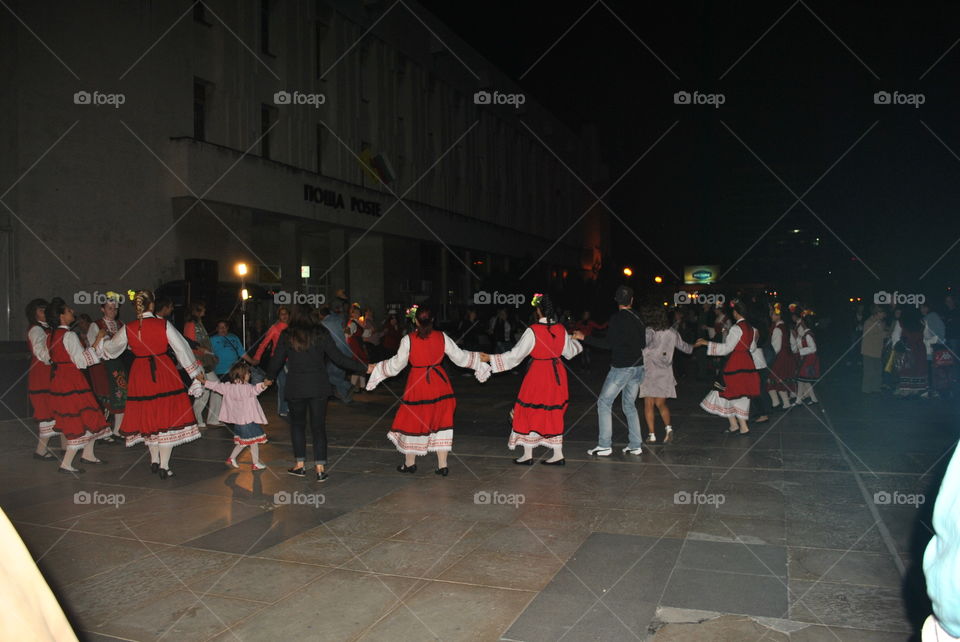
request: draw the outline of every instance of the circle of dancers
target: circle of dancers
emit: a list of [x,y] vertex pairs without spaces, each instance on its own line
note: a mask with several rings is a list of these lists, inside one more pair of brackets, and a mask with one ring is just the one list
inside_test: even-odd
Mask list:
[[[625,455],[641,455],[643,443],[657,444],[656,414],[663,424],[662,443],[675,440],[668,400],[675,398],[674,352],[690,354],[699,347],[720,362],[712,388],[699,404],[704,411],[728,420],[724,433],[748,435],[752,399],[779,410],[818,402],[813,388],[821,374],[811,313],[797,304],[769,306],[769,327],[760,330],[746,303],[735,299],[717,309],[709,337],[686,343],[663,307],[647,306],[635,312],[633,289],[620,285],[615,294],[616,310],[606,325],[576,329],[561,319],[549,294],[535,293],[531,298],[533,321],[510,348],[497,354],[465,349],[439,328],[431,307],[415,304],[404,312],[411,329],[395,342],[395,355],[376,362],[365,362],[378,344],[358,342],[365,326],[357,303],[350,307],[350,318],[333,333],[324,316],[305,306],[284,306],[253,358],[234,349],[235,361],[220,364],[216,346],[232,346],[236,337],[221,327],[213,342],[202,325],[204,305],[195,304],[183,335],[160,312],[150,290],[129,291],[125,297],[109,291],[96,322],[76,313],[62,298],[34,299],[26,305],[30,359],[28,394],[39,433],[34,459],[59,461],[59,472],[75,475],[107,462],[95,455],[96,442],[123,440],[127,446],[145,444],[151,470],[161,481],[173,476],[172,449],[200,438],[202,401],[210,400],[207,423],[229,425],[235,448],[225,459],[227,467],[239,468],[238,457],[248,448],[253,472],[265,470],[258,447],[267,442],[266,418],[257,397],[279,380],[281,416],[288,416],[294,463],[287,473],[306,478],[308,425],[313,444],[314,480],[327,480],[326,405],[335,387],[334,371],[372,389],[407,370],[405,386],[386,437],[403,457],[395,469],[402,474],[417,473],[417,457],[436,454],[435,475],[447,478],[454,439],[455,393],[444,360],[472,372],[479,383],[528,363],[511,410],[507,449],[523,451],[513,462],[526,467],[535,463],[535,449],[545,447],[542,465],[563,466],[564,417],[569,404],[567,362],[583,354],[582,363],[590,364],[584,347],[611,351],[611,366],[598,397],[598,445],[587,454],[602,458],[613,454],[611,405],[620,394],[629,434]],[[131,301],[136,318],[124,324],[118,316],[124,299]],[[644,440],[635,403],[641,397],[647,432]],[[57,458],[48,444],[56,435],[63,454]],[[265,362],[258,381],[253,378],[261,359]]]

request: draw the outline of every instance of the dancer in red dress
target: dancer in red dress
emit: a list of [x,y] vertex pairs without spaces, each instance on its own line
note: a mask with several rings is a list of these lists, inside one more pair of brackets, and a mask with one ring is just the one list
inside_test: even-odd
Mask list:
[[569,336],[564,327],[558,324],[552,303],[548,295],[538,293],[533,296],[531,303],[536,311],[538,322],[528,327],[514,347],[506,353],[481,356],[489,361],[493,372],[497,373],[514,368],[530,356],[533,361],[522,383],[512,414],[513,428],[507,445],[512,451],[519,443],[524,449],[523,456],[514,460],[516,464],[531,465],[533,449],[540,446],[551,448],[553,452],[551,458],[541,463],[552,465],[564,465],[562,446],[564,427],[564,415],[568,405],[568,388],[566,368],[559,358],[570,359],[581,353],[583,348],[579,341],[584,336],[578,331]]
[[730,425],[728,432],[750,433],[747,423],[749,416],[750,398],[760,395],[760,379],[752,354],[756,348],[757,332],[745,321],[746,309],[743,303],[734,299],[730,304],[735,324],[731,326],[722,342],[711,342],[705,339],[698,339],[694,347],[708,346],[708,356],[718,356],[729,355],[721,368],[722,381],[701,401],[701,407],[709,413],[728,418]]
[[437,454],[438,466],[436,474],[448,476],[447,455],[452,449],[454,417],[456,401],[449,377],[442,365],[445,354],[458,366],[475,370],[477,378],[484,382],[491,371],[480,359],[480,353],[461,350],[444,332],[434,329],[434,318],[429,308],[415,306],[407,309],[407,316],[415,325],[416,330],[402,338],[396,355],[389,359],[369,366],[370,379],[366,389],[371,390],[384,379],[397,375],[409,364],[411,368],[400,404],[387,437],[405,457],[405,463],[397,467],[398,472],[412,473],[416,471],[415,458],[433,451]]
[[129,374],[127,403],[120,432],[126,439],[127,447],[144,441],[151,455],[151,470],[164,479],[173,475],[169,465],[172,448],[200,437],[191,401],[173,362],[167,353],[168,347],[172,349],[180,365],[193,380],[189,393],[195,397],[202,393],[202,383],[205,379],[201,365],[195,358],[186,340],[169,322],[154,315],[154,298],[151,291],[142,290],[130,293],[136,309],[137,320],[125,325],[111,338],[102,342],[101,349],[106,358],[117,358],[128,346],[135,358]]
[[[93,390],[102,408],[112,415],[112,437],[119,437],[119,427],[122,422],[127,392],[127,369],[122,359],[110,359],[97,364],[88,369]],[[102,330],[105,334],[104,339],[110,339],[124,324],[119,318],[119,308],[123,300],[120,294],[113,292],[107,292],[105,302],[101,305],[102,317],[89,327],[86,337],[88,343],[91,347]],[[108,442],[114,439],[108,438]]]
[[47,346],[51,362],[50,373],[50,399],[55,431],[61,433],[66,439],[66,447],[59,471],[66,473],[80,473],[84,470],[73,467],[72,462],[78,450],[83,449],[81,460],[85,463],[93,465],[106,463],[96,458],[94,451],[95,440],[110,437],[110,430],[86,378],[80,371],[100,361],[93,348],[83,348],[77,335],[69,329],[75,319],[74,312],[61,298],[53,298],[47,307],[47,317],[59,325],[48,335]]
[[51,331],[45,317],[47,301],[43,299],[33,299],[26,307],[26,315],[29,327],[27,339],[31,354],[30,367],[28,373],[28,395],[33,411],[34,420],[38,423],[38,443],[33,458],[41,460],[54,461],[58,458],[48,450],[49,439],[55,434],[52,410],[50,403],[50,359],[47,344]]
[[798,335],[797,341],[800,360],[796,376],[798,381],[797,404],[804,403],[808,405],[813,405],[818,403],[813,387],[820,378],[820,363],[816,344],[812,330],[812,310],[804,310],[797,326]]
[[770,375],[768,379],[768,389],[771,399],[772,407],[784,410],[791,408],[790,395],[795,393],[795,383],[794,379],[797,367],[795,356],[791,348],[790,331],[781,316],[782,310],[779,303],[774,303],[771,312],[771,346],[775,355],[774,359],[770,367]]

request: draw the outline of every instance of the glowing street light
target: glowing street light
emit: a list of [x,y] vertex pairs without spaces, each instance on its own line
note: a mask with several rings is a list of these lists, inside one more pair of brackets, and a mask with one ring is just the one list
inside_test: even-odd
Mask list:
[[623,274],[628,277],[631,277],[633,274],[633,270],[629,267],[624,267],[623,270]]
[[243,262],[240,262],[235,265],[235,271],[237,275],[242,277],[248,275],[248,268],[247,264]]
[[662,277],[658,275],[654,277],[654,282],[658,284],[664,283],[663,282],[663,277]]

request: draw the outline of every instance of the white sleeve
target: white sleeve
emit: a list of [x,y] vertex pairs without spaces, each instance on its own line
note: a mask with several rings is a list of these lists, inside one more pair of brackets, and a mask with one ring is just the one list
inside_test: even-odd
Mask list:
[[682,339],[679,333],[674,328],[673,333],[675,340],[675,349],[676,349],[687,354],[691,354],[693,350],[693,346]]
[[709,342],[707,345],[707,352],[708,356],[721,356],[726,355],[733,351],[742,336],[742,331],[739,325],[735,325],[729,329],[723,342]]
[[405,368],[408,362],[410,350],[410,339],[408,334],[401,338],[397,353],[389,359],[374,364],[374,368],[370,374],[365,388],[371,391],[375,389],[382,381],[399,373]]
[[78,368],[84,369],[101,361],[94,350],[90,348],[84,349],[78,336],[73,331],[68,331],[64,334],[63,341],[63,345],[73,362]]
[[33,325],[28,332],[28,337],[34,357],[46,365],[50,365],[50,360],[47,342],[47,335],[41,326]]
[[797,353],[798,349],[798,340],[796,335],[792,331],[790,334],[790,348],[792,353]]
[[570,334],[565,334],[565,344],[561,356],[568,360],[578,355],[583,351],[583,347],[580,341],[572,338]]
[[528,327],[524,332],[514,347],[506,353],[490,355],[490,364],[493,372],[496,373],[502,372],[513,368],[520,364],[532,351],[536,344],[536,339],[532,328]]
[[893,330],[891,334],[891,342],[894,346],[901,338],[902,332],[902,327],[898,319],[894,325]]
[[168,320],[166,323],[166,336],[169,344],[181,366],[191,378],[195,377],[202,369],[187,341]]
[[102,358],[109,359],[117,358],[126,350],[128,345],[127,338],[127,327],[126,323],[114,336],[109,339],[105,337],[99,345],[99,352]]
[[475,370],[481,362],[479,352],[461,350],[450,337],[443,333],[445,345],[445,354],[450,358],[452,362],[458,366]]
[[781,327],[777,325],[771,334],[771,346],[773,349],[774,353],[779,354],[780,351],[783,344],[783,331]]
[[95,323],[91,323],[88,329],[87,334],[87,341],[88,345],[93,345],[99,333],[99,326]]
[[817,350],[815,342],[814,337],[811,332],[805,335],[806,339],[806,347],[800,344],[799,351],[799,355],[804,356],[810,354],[816,353]]

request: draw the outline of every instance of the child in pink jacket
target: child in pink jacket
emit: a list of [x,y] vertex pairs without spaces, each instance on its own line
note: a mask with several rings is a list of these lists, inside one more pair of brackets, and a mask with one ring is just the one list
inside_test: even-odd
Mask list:
[[257,471],[267,468],[259,460],[259,444],[267,442],[267,437],[261,426],[268,423],[256,397],[268,387],[267,383],[250,384],[250,367],[246,362],[238,361],[227,373],[227,383],[207,380],[204,386],[222,395],[223,399],[218,419],[222,422],[233,426],[235,448],[226,462],[229,467],[238,468],[237,458],[245,447],[249,446],[252,458],[252,470]]

